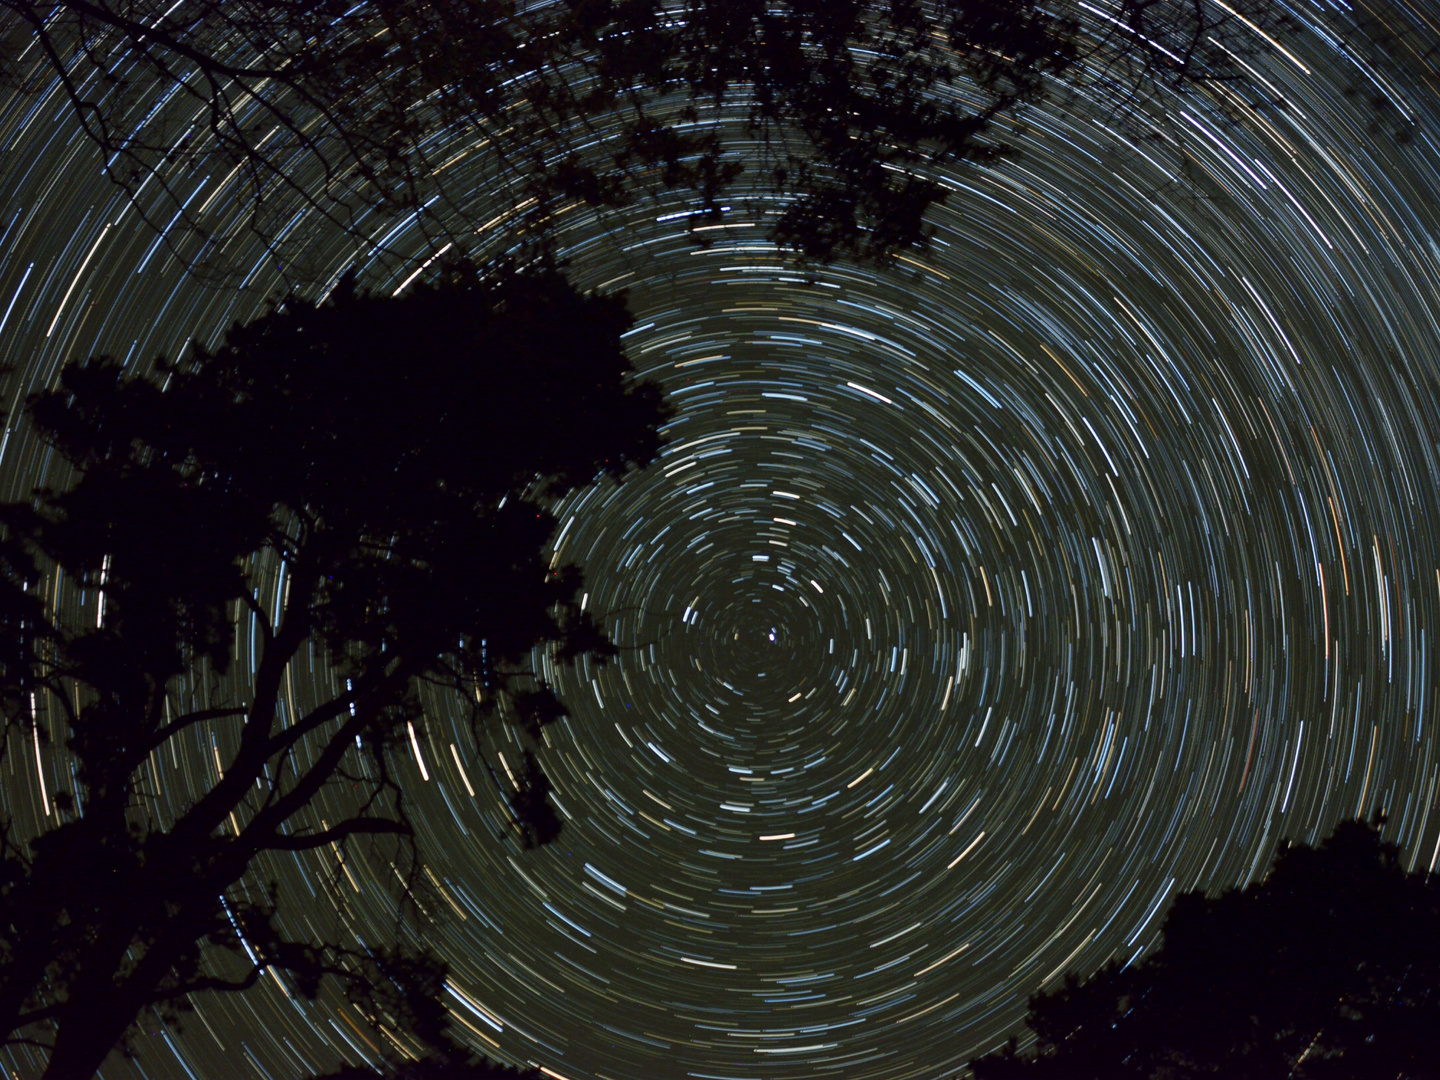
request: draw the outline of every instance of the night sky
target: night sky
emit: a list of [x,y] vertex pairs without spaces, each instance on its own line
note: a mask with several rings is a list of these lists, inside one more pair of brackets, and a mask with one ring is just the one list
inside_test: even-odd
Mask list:
[[[1090,102],[1027,112],[1014,162],[951,174],[933,248],[888,268],[798,268],[764,240],[773,205],[741,191],[698,246],[679,198],[598,215],[572,209],[560,227],[577,284],[629,289],[637,324],[626,340],[636,368],[668,389],[676,411],[662,460],[643,475],[574,493],[558,507],[557,558],[586,567],[588,600],[623,651],[611,665],[552,671],[572,718],[549,729],[544,760],[566,828],[557,844],[529,854],[499,837],[507,819],[495,785],[520,752],[505,733],[482,745],[438,707],[405,765],[434,884],[428,938],[453,966],[449,1002],[478,1050],[568,1080],[898,1080],[945,1077],[1018,1027],[1027,996],[1068,969],[1085,972],[1153,946],[1173,895],[1256,880],[1282,837],[1319,841],[1338,820],[1384,809],[1408,869],[1432,869],[1440,852],[1435,636],[1440,630],[1440,71],[1422,61],[1426,30],[1385,55],[1343,29],[1338,5],[1302,4],[1284,49],[1250,60],[1255,87],[1284,103],[1253,110],[1250,89],[1158,102],[1165,119],[1137,147]],[[229,247],[245,288],[215,291],[186,277],[99,175],[98,162],[54,94],[2,108],[0,342],[13,396],[51,383],[65,359],[106,351],[137,366],[254,315],[285,285],[274,262],[238,234]],[[206,1001],[181,1035],[144,1035],[139,1060],[104,1076],[280,1079],[373,1057],[353,1008],[296,998],[270,978],[250,995]],[[276,856],[253,879],[279,878],[294,924],[374,936],[394,918],[392,869],[360,848],[349,858]],[[62,750],[21,748],[4,759],[3,797],[20,822],[38,822],[68,767]],[[220,753],[200,729],[153,764],[157,811],[214,780]],[[44,452],[19,428],[0,445],[1,495],[16,499],[47,476]],[[309,255],[332,279],[357,260],[354,242],[316,227]],[[401,223],[414,260],[362,266],[362,285],[393,292],[426,257]],[[224,175],[190,179],[212,217],[239,212]]]

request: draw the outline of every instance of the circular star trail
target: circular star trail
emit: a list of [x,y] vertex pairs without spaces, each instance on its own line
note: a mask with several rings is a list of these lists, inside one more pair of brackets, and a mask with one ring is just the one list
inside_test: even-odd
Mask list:
[[[1154,943],[1171,897],[1255,880],[1284,836],[1317,841],[1340,819],[1383,811],[1408,868],[1433,869],[1440,850],[1434,637],[1440,629],[1440,421],[1437,85],[1423,12],[1386,9],[1401,43],[1381,51],[1325,6],[1296,8],[1299,28],[1249,66],[1255,87],[1167,101],[1146,138],[1087,103],[1027,113],[1012,162],[950,175],[933,245],[886,268],[797,268],[764,240],[773,205],[740,196],[697,245],[680,203],[561,219],[561,240],[580,285],[629,291],[637,323],[625,340],[638,370],[666,388],[675,410],[662,460],[641,475],[576,492],[558,505],[554,557],[586,568],[586,602],[621,649],[615,661],[566,667],[535,657],[570,709],[542,751],[566,829],[555,845],[523,854],[504,840],[503,787],[521,749],[503,731],[480,746],[438,706],[406,764],[434,887],[427,938],[452,966],[448,1000],[466,1037],[492,1056],[571,1080],[943,1078],[1017,1028],[1027,996],[1067,972],[1133,959]],[[5,178],[13,215],[0,269],[7,360],[19,365],[18,392],[47,383],[68,357],[101,351],[139,359],[250,316],[279,280],[258,255],[241,294],[207,291],[161,259],[53,123],[59,100],[11,105],[2,130],[39,164]],[[143,1074],[289,1076],[369,1053],[338,1002],[303,1003],[278,984],[204,1005],[182,1036],[141,1038]],[[338,874],[295,861],[266,866],[305,917],[341,921],[360,937],[392,917],[385,867],[358,856]],[[4,790],[15,814],[40,816],[35,774],[64,761],[11,756]],[[12,496],[45,475],[45,459],[19,428],[0,453]],[[316,243],[336,275],[356,257],[340,238]],[[203,770],[212,746],[195,742],[189,767]],[[421,260],[379,283],[397,289]]]

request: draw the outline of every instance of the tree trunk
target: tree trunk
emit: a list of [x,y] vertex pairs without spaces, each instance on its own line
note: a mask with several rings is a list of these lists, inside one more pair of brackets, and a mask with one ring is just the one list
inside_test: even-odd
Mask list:
[[135,1017],[133,1004],[112,993],[105,1001],[92,1003],[66,1015],[57,1034],[55,1047],[41,1080],[91,1080],[120,1040]]

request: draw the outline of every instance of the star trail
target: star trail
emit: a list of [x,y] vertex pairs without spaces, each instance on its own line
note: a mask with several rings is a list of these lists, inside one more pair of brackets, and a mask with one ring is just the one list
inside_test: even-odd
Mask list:
[[[446,1003],[476,1049],[562,1080],[931,1080],[1004,1042],[1036,989],[1151,948],[1173,895],[1255,881],[1283,836],[1316,841],[1341,819],[1383,811],[1408,869],[1434,870],[1440,857],[1434,639],[1440,628],[1440,94],[1426,9],[1387,8],[1400,45],[1368,46],[1343,4],[1296,5],[1297,29],[1244,65],[1254,84],[1159,101],[1123,119],[1089,98],[1029,110],[1010,131],[1014,160],[948,174],[933,244],[886,267],[800,266],[765,240],[774,205],[741,188],[718,222],[688,229],[689,206],[673,196],[602,214],[571,208],[558,224],[571,275],[585,288],[628,289],[636,323],[625,342],[640,375],[664,386],[675,409],[661,460],[640,475],[579,490],[555,507],[554,558],[586,569],[586,603],[622,651],[606,666],[534,657],[571,712],[547,731],[543,758],[566,829],[555,844],[530,853],[505,840],[504,786],[522,748],[503,730],[480,744],[438,703],[404,761],[431,883],[428,938],[452,966]],[[273,261],[233,233],[227,258],[245,268],[241,291],[220,291],[186,276],[107,185],[54,91],[0,111],[7,227],[0,249],[0,337],[13,405],[72,357],[104,351],[137,365],[252,316],[285,285]],[[244,996],[204,1001],[181,1035],[150,1033],[110,1077],[283,1077],[377,1055],[341,1001],[306,1002],[272,977]],[[392,870],[357,851],[257,866],[254,885],[276,877],[296,917],[366,936],[393,919]],[[19,821],[43,822],[66,755],[40,743],[5,758],[4,799]],[[40,446],[13,422],[0,449],[7,498],[54,477]],[[221,768],[213,740],[198,731],[156,769],[183,793]],[[331,282],[357,259],[353,240],[318,230],[311,257]],[[389,292],[413,279],[427,259],[416,233],[411,263],[362,266],[362,284]],[[192,181],[223,215],[226,178]]]

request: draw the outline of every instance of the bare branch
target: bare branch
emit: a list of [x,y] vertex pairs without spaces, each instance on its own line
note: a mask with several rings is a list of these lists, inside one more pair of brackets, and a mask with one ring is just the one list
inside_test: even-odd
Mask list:
[[182,985],[151,995],[146,1004],[160,1004],[195,993],[211,991],[218,992],[242,992],[254,986],[263,970],[273,965],[263,962],[250,970],[244,978],[239,980],[229,980],[212,976],[200,976],[185,981]]
[[198,723],[247,713],[248,706],[235,706],[233,707],[206,709],[184,714],[157,731],[152,738],[145,743],[139,752],[141,757],[162,745],[176,734]]
[[26,1046],[53,1052],[54,1043],[27,1037],[11,1036],[4,1039],[0,1045],[9,1046]]
[[255,616],[259,622],[262,633],[262,640],[267,646],[273,641],[274,635],[272,624],[267,613],[254,595],[247,590],[241,597],[244,604]]
[[409,825],[396,820],[379,818],[353,818],[331,828],[315,833],[279,835],[261,844],[262,849],[280,851],[305,851],[343,841],[352,835],[391,835],[410,836],[414,832]]

